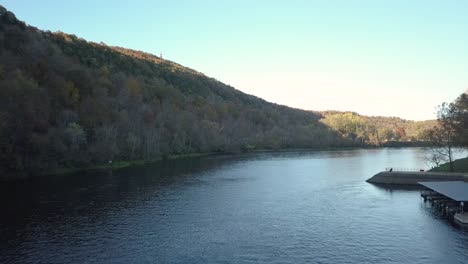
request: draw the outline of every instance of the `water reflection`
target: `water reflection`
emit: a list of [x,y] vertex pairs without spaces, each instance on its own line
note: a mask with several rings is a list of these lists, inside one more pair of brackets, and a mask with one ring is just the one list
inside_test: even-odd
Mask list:
[[1,186],[0,210],[5,213],[0,220],[0,262],[92,263],[113,262],[171,263],[242,262],[279,263],[317,262],[330,263],[466,263],[468,259],[468,235],[465,229],[455,226],[441,218],[421,201],[418,190],[366,184],[364,180],[384,168],[398,164],[409,167],[424,166],[420,149],[374,149],[364,150],[269,153],[214,157],[172,161],[111,172],[78,174],[70,177],[55,177],[5,184]]

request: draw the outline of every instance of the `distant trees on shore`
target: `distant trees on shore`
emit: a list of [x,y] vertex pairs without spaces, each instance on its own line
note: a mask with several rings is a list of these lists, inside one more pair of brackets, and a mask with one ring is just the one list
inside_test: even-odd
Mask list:
[[411,142],[418,142],[427,140],[427,132],[436,124],[435,120],[414,122],[395,117],[384,117],[364,116],[351,112],[326,111],[322,122],[339,133],[342,137],[351,139],[354,145],[359,145],[363,146],[368,145],[382,146],[390,142],[402,141]]

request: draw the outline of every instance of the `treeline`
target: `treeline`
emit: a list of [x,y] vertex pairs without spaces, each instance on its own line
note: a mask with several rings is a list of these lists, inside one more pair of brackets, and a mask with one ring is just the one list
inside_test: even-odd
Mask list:
[[61,168],[90,166],[118,160],[154,160],[170,155],[207,152],[233,152],[257,149],[345,147],[377,143],[370,134],[363,135],[359,128],[352,132],[335,125],[334,117],[278,105],[244,93],[195,71],[147,53],[89,42],[72,35],[39,30],[18,20],[13,13],[0,6],[0,175],[38,175]]
[[420,121],[416,122],[395,117],[363,116],[353,112],[326,111],[322,113],[323,117],[322,122],[334,130],[338,132],[341,136],[352,140],[353,145],[359,145],[363,146],[367,145],[382,146],[407,146],[424,145],[424,142],[428,140],[428,131],[438,124],[436,120]]

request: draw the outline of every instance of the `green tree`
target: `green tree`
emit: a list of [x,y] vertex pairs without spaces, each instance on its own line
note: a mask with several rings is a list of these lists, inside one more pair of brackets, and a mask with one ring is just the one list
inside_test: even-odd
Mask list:
[[455,112],[453,104],[443,103],[438,107],[437,115],[438,119],[438,126],[434,127],[428,134],[431,145],[430,149],[429,149],[432,154],[430,156],[432,160],[443,160],[449,162],[450,171],[454,172],[453,163],[453,155],[454,141],[456,133],[456,125]]
[[454,123],[455,136],[456,134],[455,142],[461,146],[468,147],[468,94],[464,93],[458,97],[451,105],[453,112],[454,120],[453,125]]

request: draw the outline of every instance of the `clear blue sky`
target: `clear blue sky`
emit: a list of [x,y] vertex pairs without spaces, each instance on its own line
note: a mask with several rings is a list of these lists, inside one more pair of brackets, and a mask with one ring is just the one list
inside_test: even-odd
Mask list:
[[451,101],[468,88],[468,1],[395,0],[260,1],[237,0],[233,1],[210,0],[186,1],[146,1],[142,0],[82,1],[43,0],[39,1],[0,0],[1,4],[16,14],[18,18],[42,29],[70,33],[95,42],[103,41],[109,45],[116,45],[158,54],[162,52],[166,58],[195,69],[248,93],[253,94],[273,102],[310,110],[351,110],[370,115],[396,116],[418,120],[434,118],[435,107],[443,101]]

